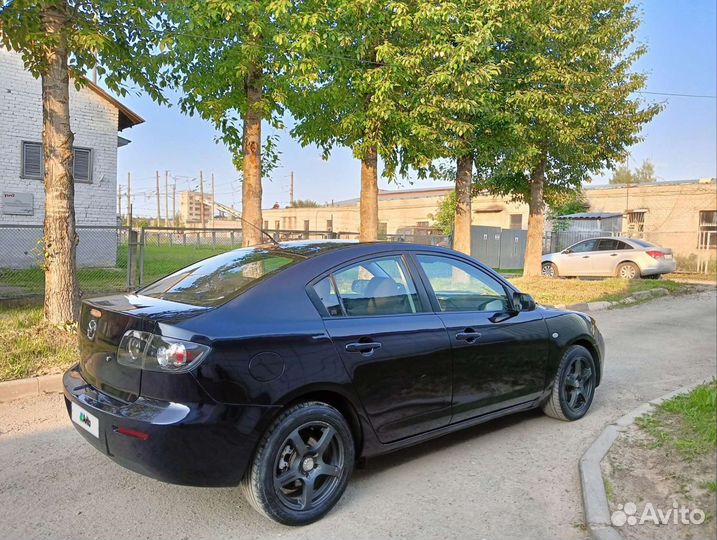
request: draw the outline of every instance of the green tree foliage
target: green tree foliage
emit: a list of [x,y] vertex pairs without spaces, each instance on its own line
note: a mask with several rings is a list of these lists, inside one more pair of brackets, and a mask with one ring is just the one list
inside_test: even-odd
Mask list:
[[454,222],[456,211],[456,193],[453,191],[443,198],[437,209],[436,213],[429,216],[434,222],[436,227],[440,229],[442,234],[449,235],[453,233],[454,227]]
[[78,240],[75,225],[72,150],[74,135],[70,127],[69,91],[70,77],[78,88],[88,83],[82,76],[86,71],[94,68],[106,86],[120,95],[128,93],[127,83],[131,82],[159,102],[164,100],[159,82],[163,59],[156,53],[157,31],[161,26],[161,0],[138,0],[131,2],[116,0],[16,0],[2,2],[0,10],[0,45],[21,54],[26,68],[37,78],[41,79],[42,90],[45,208],[43,242],[45,285],[44,318],[53,324],[60,324],[76,320],[79,308],[79,296],[76,267],[76,247]]
[[316,208],[322,206],[318,202],[308,199],[297,199],[290,204],[290,207],[295,208]]
[[629,184],[634,183],[634,176],[627,163],[622,163],[615,168],[612,176],[609,182],[611,184]]
[[646,104],[633,95],[645,85],[645,75],[631,70],[633,64],[646,50],[635,43],[635,31],[639,24],[636,8],[620,0],[567,0],[551,3],[535,0],[515,0],[517,7],[510,22],[509,39],[500,45],[510,69],[504,70],[498,91],[504,93],[501,117],[507,121],[506,143],[485,169],[484,187],[495,193],[511,196],[528,202],[530,211],[524,275],[539,275],[545,212],[545,198],[551,191],[577,188],[594,173],[613,166],[625,158],[628,148],[640,140],[641,127],[659,112],[661,106]]
[[565,230],[569,225],[566,220],[556,219],[562,216],[583,212],[589,210],[589,202],[581,188],[576,190],[568,190],[560,192],[552,193],[548,202],[548,208],[547,217],[552,223],[553,230]]
[[642,164],[632,172],[626,164],[620,164],[613,172],[613,174],[610,180],[610,184],[636,184],[656,182],[657,178],[656,179],[654,166],[650,160],[644,160]]
[[245,246],[264,241],[260,232],[262,221],[261,213],[262,179],[277,163],[276,138],[262,136],[262,122],[281,129],[287,94],[300,83],[314,79],[315,67],[307,58],[306,53],[322,43],[319,36],[310,31],[321,13],[322,2],[279,0],[176,0],[166,4],[169,30],[165,32],[163,45],[168,51],[172,66],[170,78],[174,86],[181,91],[180,106],[183,111],[198,115],[211,122],[220,133],[219,138],[233,152],[235,165],[242,173],[242,218],[255,226],[245,228],[243,238]]

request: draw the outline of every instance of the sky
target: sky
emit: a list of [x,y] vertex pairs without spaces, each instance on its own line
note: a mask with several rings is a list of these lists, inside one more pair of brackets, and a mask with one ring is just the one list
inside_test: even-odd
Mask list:
[[[665,103],[665,108],[642,132],[644,140],[632,148],[629,164],[633,169],[647,159],[653,162],[658,180],[667,181],[717,176],[717,69],[716,4],[714,0],[645,0],[638,4],[642,10],[642,23],[637,33],[638,40],[647,45],[648,51],[635,65],[636,70],[646,72],[649,76],[645,90],[650,92],[714,96],[709,98],[644,95],[645,100]],[[169,171],[170,185],[176,181],[177,191],[198,188],[200,171],[204,173],[206,191],[212,172],[215,178],[215,193],[217,201],[240,208],[241,202],[241,186],[229,152],[223,145],[215,142],[217,134],[208,122],[182,114],[177,107],[158,106],[147,96],[127,96],[121,101],[145,119],[144,123],[120,133],[132,143],[118,150],[118,182],[124,192],[128,172],[131,173],[135,215],[150,216],[156,211],[155,171],[159,170],[162,178],[160,190],[164,195],[164,171]],[[326,162],[316,147],[303,148],[283,131],[279,138],[280,164],[264,182],[263,207],[270,207],[277,202],[283,206],[289,203],[290,172],[295,174],[295,199],[311,199],[322,203],[358,197],[360,188],[360,164],[346,148],[336,148]],[[390,183],[382,177],[379,188],[388,189],[450,185],[429,180],[423,181],[400,180]],[[592,184],[607,183],[611,173],[607,171],[594,177]]]

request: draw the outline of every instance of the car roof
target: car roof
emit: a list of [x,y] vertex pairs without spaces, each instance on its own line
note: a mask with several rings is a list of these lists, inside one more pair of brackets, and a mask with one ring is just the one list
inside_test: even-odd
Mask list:
[[287,241],[274,244],[269,243],[256,246],[261,248],[270,250],[283,251],[309,259],[331,252],[341,249],[342,250],[359,251],[363,253],[371,253],[370,246],[376,246],[376,252],[395,250],[425,250],[445,252],[452,252],[452,250],[438,246],[400,242],[362,242],[355,240],[299,240],[297,241]]

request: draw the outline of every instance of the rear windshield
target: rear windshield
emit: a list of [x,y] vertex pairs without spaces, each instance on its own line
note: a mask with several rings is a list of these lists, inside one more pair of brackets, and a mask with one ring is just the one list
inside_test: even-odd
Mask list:
[[638,239],[630,239],[630,241],[639,246],[644,248],[659,247],[654,244],[644,240]]
[[194,264],[176,272],[138,291],[141,295],[199,306],[212,307],[220,305],[237,296],[252,285],[303,259],[303,257],[294,254],[259,248],[244,248],[218,255]]

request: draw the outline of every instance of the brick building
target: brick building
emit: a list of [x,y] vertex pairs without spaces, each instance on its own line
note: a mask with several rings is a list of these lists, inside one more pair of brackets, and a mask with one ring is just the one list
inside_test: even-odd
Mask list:
[[[20,54],[0,48],[0,267],[29,267],[38,265],[38,242],[41,238],[44,213],[44,196],[42,150],[42,117],[41,82],[25,70]],[[118,132],[143,122],[141,118],[89,80],[79,91],[71,84],[70,93],[71,128],[74,134],[75,207],[79,238],[78,251],[78,266],[113,266],[116,260],[117,190],[117,150],[130,141],[118,136]]]

